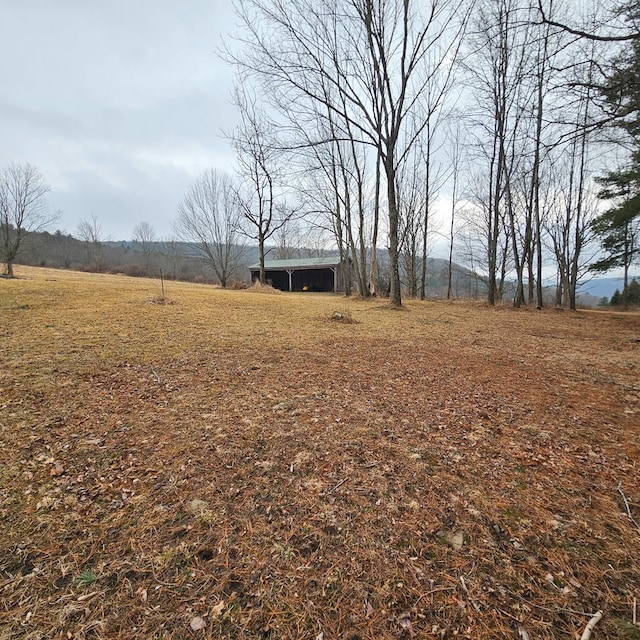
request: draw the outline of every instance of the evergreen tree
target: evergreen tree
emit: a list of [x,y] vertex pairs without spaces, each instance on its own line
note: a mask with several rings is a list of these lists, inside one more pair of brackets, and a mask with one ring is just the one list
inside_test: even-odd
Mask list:
[[[593,222],[593,229],[600,236],[605,256],[591,267],[596,271],[607,271],[616,267],[623,267],[625,274],[625,290],[628,285],[628,269],[640,254],[640,40],[635,39],[612,63],[611,70],[601,91],[613,123],[623,134],[632,151],[627,166],[622,170],[610,172],[598,180],[602,186],[600,198],[613,200],[617,203]],[[640,2],[635,0],[621,7],[620,12],[632,24],[637,24],[640,17]]]
[[[618,267],[624,268],[624,288],[628,286],[628,273],[631,266],[640,254],[640,190],[633,197],[629,192],[632,185],[628,183],[622,187],[618,193],[614,193],[606,189],[601,192],[600,196],[608,199],[615,197],[622,200],[621,204],[608,210],[596,218],[593,223],[593,229],[601,239],[601,245],[605,255],[591,266],[592,271],[605,272]],[[617,180],[621,184],[623,174],[610,174],[605,178],[601,179],[601,182]],[[634,189],[638,190],[639,186],[637,182]]]
[[622,297],[625,305],[630,306],[635,306],[640,304],[640,284],[634,277],[623,293]]

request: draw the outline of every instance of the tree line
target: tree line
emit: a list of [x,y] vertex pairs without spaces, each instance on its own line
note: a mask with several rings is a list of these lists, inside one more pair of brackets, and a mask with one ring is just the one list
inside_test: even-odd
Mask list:
[[[261,281],[265,281],[265,257],[288,257],[297,245],[335,251],[353,267],[353,290],[363,297],[388,293],[392,305],[401,305],[403,295],[423,298],[427,295],[428,257],[433,243],[447,244],[449,298],[455,261],[465,264],[477,277],[490,305],[509,297],[515,306],[547,304],[543,282],[555,271],[555,303],[575,309],[578,283],[592,273],[622,268],[626,292],[633,264],[639,259],[639,41],[640,2],[588,8],[552,0],[289,0],[240,0],[236,7],[241,30],[221,53],[236,71],[235,101],[241,124],[227,136],[238,158],[235,175],[210,168],[193,184],[180,202],[175,224],[176,238],[197,247],[219,283],[226,286],[238,271],[247,242],[256,242]],[[0,224],[3,258],[9,271],[13,246],[28,229],[10,212],[4,174],[0,183]],[[96,219],[84,222],[76,231],[88,248],[99,247]],[[151,224],[134,232],[142,252],[153,241]],[[45,221],[34,214],[33,227]]]

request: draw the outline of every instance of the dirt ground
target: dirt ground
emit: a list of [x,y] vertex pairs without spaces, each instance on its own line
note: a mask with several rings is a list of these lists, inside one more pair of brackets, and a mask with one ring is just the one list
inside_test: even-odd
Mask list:
[[640,589],[640,314],[624,313],[516,310],[462,302],[409,302],[398,312],[384,303],[313,294],[270,294],[167,282],[164,301],[157,281],[17,267],[17,279],[0,281],[0,639],[185,638],[352,640],[406,638],[578,638],[596,610],[604,613],[591,638],[640,638],[640,627],[633,625],[633,608]]

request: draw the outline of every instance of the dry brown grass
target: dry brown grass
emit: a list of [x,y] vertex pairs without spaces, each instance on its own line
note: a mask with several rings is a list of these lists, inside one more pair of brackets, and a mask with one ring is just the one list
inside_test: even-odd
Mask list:
[[259,280],[255,280],[249,287],[245,287],[248,291],[253,292],[272,294],[276,294],[278,295],[282,293],[281,291],[268,284],[262,284]]
[[18,267],[19,280],[0,280],[0,638],[317,638],[380,639],[416,636],[422,638],[517,638],[521,627],[533,638],[574,638],[597,608],[606,614],[592,638],[629,638],[633,597],[640,597],[640,533],[626,514],[619,483],[635,520],[640,520],[640,316],[629,314],[492,309],[478,305],[409,302],[401,314],[376,301],[341,301],[357,323],[328,323],[336,297],[296,295],[265,296],[166,282],[167,305],[148,304],[159,293],[156,281]]

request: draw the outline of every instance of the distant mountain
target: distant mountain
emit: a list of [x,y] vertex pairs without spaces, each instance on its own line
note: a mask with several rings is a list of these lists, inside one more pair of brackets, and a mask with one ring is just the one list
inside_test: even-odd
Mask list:
[[[599,298],[605,297],[610,298],[614,293],[617,288],[621,293],[624,286],[624,282],[622,278],[596,278],[578,288],[580,292]],[[640,279],[640,276],[634,276],[639,279]],[[628,281],[631,281],[631,276]]]
[[[47,232],[33,233],[25,238],[18,260],[22,264],[94,271],[108,271],[130,275],[157,277],[161,270],[166,278],[188,280],[200,282],[215,282],[213,271],[200,257],[197,245],[183,242],[155,242],[151,252],[145,255],[139,242],[125,240],[104,242],[97,246],[92,246],[60,231],[51,234]],[[452,270],[452,294],[454,298],[485,298],[486,286],[482,278],[464,266],[454,263]],[[593,279],[579,288],[578,304],[582,306],[594,306],[604,297],[610,298],[616,290],[623,291],[623,279],[610,277]],[[427,296],[432,297],[446,297],[448,281],[448,260],[440,258],[428,258],[427,263]],[[259,262],[258,247],[250,245],[245,248],[242,263],[233,275],[232,280],[247,281],[249,277],[248,265]],[[378,251],[378,291],[384,291],[388,285],[388,253],[381,247]],[[321,257],[335,252],[301,248],[286,256],[290,258]],[[515,290],[513,281],[506,281],[504,291],[504,300],[512,300]],[[555,286],[545,286],[545,298],[547,305],[555,302]],[[267,259],[279,257],[280,251],[275,247],[266,247]],[[401,255],[402,267],[406,266],[405,257]],[[407,285],[405,273],[402,285]]]

